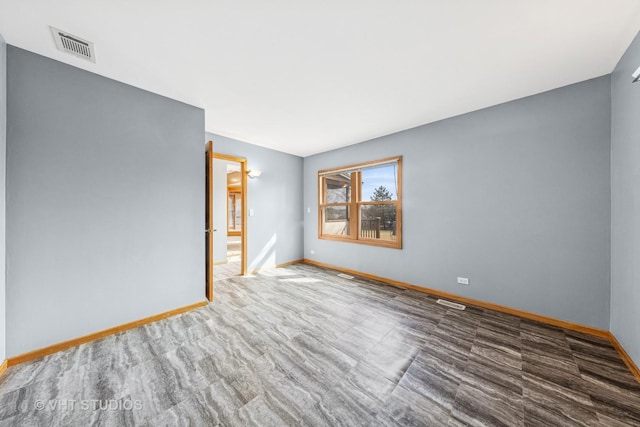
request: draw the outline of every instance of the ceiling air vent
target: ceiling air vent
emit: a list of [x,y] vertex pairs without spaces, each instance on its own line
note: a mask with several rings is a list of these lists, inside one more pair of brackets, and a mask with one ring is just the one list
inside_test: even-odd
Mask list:
[[95,63],[95,51],[93,43],[80,38],[52,27],[50,27],[55,41],[56,46],[59,50],[90,61]]

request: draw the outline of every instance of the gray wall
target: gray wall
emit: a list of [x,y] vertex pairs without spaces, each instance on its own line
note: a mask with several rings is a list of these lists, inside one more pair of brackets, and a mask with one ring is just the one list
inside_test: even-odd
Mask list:
[[612,194],[611,213],[612,217],[611,272],[611,330],[635,362],[640,366],[640,174],[640,83],[631,83],[631,75],[640,65],[640,36],[637,36],[615,69],[611,77],[612,105],[611,154],[611,178]]
[[204,294],[204,160],[203,152],[204,114],[202,110],[9,46],[8,50],[7,115],[7,254],[7,355],[11,356],[203,300]]
[[247,158],[247,167],[262,170],[262,177],[248,180],[248,209],[253,209],[255,216],[249,216],[247,221],[248,267],[249,271],[297,260],[303,258],[303,217],[301,209],[302,203],[302,158],[213,134],[207,132],[206,139],[214,141],[214,152]]
[[6,252],[5,217],[6,173],[6,43],[0,33],[0,364],[6,358],[6,318],[5,277],[5,256]]
[[[610,77],[599,78],[493,107],[304,159],[305,257],[318,261],[579,323],[607,329],[609,324],[610,236]],[[403,154],[403,250],[317,239],[317,170]],[[470,286],[456,285],[456,276],[470,277]]]

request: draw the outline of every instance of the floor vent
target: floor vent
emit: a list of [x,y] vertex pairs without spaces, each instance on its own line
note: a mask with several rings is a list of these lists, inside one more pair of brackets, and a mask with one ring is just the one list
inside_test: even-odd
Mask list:
[[456,303],[441,299],[438,299],[437,302],[439,304],[452,308],[460,310],[464,310],[466,307],[466,306]]
[[56,46],[59,50],[90,61],[95,63],[95,51],[93,43],[80,38],[52,27],[50,27],[53,35]]
[[342,278],[347,279],[349,279],[350,280],[354,278],[354,276],[348,275],[343,273],[340,273],[336,275]]

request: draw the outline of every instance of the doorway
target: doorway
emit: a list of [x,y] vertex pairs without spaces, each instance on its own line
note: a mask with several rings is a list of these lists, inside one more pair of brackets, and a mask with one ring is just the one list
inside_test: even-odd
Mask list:
[[216,280],[222,280],[242,274],[242,256],[243,216],[243,196],[241,162],[218,158],[214,154],[214,225],[218,232],[214,235],[217,240],[214,244],[214,268]]
[[230,277],[247,274],[247,207],[247,159],[213,152],[213,144],[210,140],[207,146],[207,157],[206,214],[207,218],[206,267],[207,277],[206,294],[209,301],[213,300],[214,284]]

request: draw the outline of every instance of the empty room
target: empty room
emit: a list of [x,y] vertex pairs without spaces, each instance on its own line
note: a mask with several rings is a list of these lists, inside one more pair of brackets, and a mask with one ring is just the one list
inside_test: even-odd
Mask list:
[[99,1],[0,0],[0,426],[640,426],[640,2],[635,0],[347,2]]

